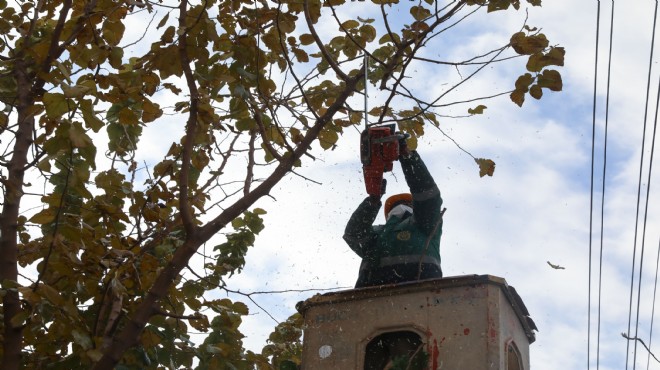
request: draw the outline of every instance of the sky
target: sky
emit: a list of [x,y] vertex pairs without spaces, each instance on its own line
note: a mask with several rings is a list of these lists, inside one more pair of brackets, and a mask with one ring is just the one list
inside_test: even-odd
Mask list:
[[[455,105],[443,110],[439,128],[428,127],[417,148],[441,189],[446,210],[441,245],[442,268],[445,276],[486,274],[502,277],[519,292],[539,330],[530,349],[533,370],[660,368],[640,345],[635,349],[620,333],[629,332],[629,316],[632,311],[631,336],[638,336],[660,357],[659,341],[650,337],[656,269],[660,238],[660,207],[657,158],[649,177],[649,163],[658,94],[660,50],[656,50],[651,65],[649,98],[647,88],[655,1],[640,0],[630,4],[615,3],[613,28],[611,21],[613,1],[581,0],[545,0],[541,8],[478,15],[424,51],[428,56],[458,61],[507,43],[510,36],[521,28],[526,17],[530,26],[540,27],[552,43],[566,48],[566,65],[560,69],[565,89],[559,93],[546,92],[539,102],[528,97],[521,109],[505,96],[483,102],[487,107],[484,114],[461,119],[473,105]],[[315,150],[316,161],[307,161],[278,185],[269,196],[255,204],[268,212],[264,217],[266,227],[248,253],[244,271],[228,280],[228,288],[246,293],[271,292],[249,296],[229,295],[234,299],[244,301],[251,309],[241,328],[247,349],[260,352],[274,326],[295,312],[295,304],[317,293],[353,288],[360,261],[341,238],[350,215],[366,195],[359,156],[359,128],[344,132],[335,151]],[[511,89],[517,76],[524,72],[523,60],[487,68],[479,76],[447,96],[449,102]],[[443,69],[418,66],[408,83],[418,94],[438,95],[466,75],[468,69]],[[136,161],[154,163],[168,150],[159,140],[151,140],[182,126],[179,121],[146,126]],[[387,175],[389,195],[408,191],[399,164]],[[472,156],[492,159],[497,163],[494,176],[481,178]],[[343,19],[369,16],[367,3],[355,2],[338,14]],[[375,106],[382,97],[372,86],[368,103]],[[390,12],[404,12],[408,2],[403,1]],[[600,12],[598,43],[596,36],[598,7]],[[212,292],[211,296],[226,296],[227,292]],[[639,326],[634,326],[639,305]],[[547,262],[564,267],[555,270]],[[610,29],[613,36],[610,56]],[[645,121],[646,139],[642,147]],[[592,143],[596,154],[592,162]]]
[[[519,292],[539,329],[536,342],[531,345],[531,365],[534,370],[647,368],[660,370],[660,365],[638,344],[636,354],[621,333],[628,333],[629,312],[633,312],[631,336],[636,334],[660,356],[657,340],[649,339],[660,228],[660,211],[657,188],[650,187],[647,214],[644,207],[648,188],[658,180],[657,162],[649,182],[648,173],[658,85],[658,49],[652,63],[643,170],[640,178],[640,158],[645,114],[650,49],[655,2],[646,0],[628,4],[615,3],[611,59],[609,53],[612,1],[545,0],[542,7],[475,18],[454,38],[427,52],[451,61],[507,41],[511,34],[519,30],[526,15],[530,25],[540,27],[553,44],[566,47],[566,65],[561,70],[565,89],[560,93],[547,92],[539,102],[529,98],[521,109],[505,97],[487,101],[485,115],[459,119],[447,117],[441,120],[440,130],[430,127],[417,148],[440,186],[446,209],[441,246],[442,267],[445,276],[487,274],[502,277]],[[357,129],[343,134],[338,150],[318,153],[318,160],[304,165],[298,172],[314,182],[291,175],[274,190],[272,199],[264,199],[256,205],[267,210],[266,227],[247,256],[247,265],[241,274],[229,279],[229,287],[245,292],[290,291],[251,296],[259,306],[239,296],[234,297],[248,302],[251,310],[242,327],[247,347],[258,352],[275,324],[295,312],[295,304],[325,289],[351,289],[356,279],[360,260],[342,240],[344,225],[365,194],[358,152]],[[515,63],[483,71],[479,78],[455,92],[454,99],[511,87],[524,67]],[[420,68],[412,78],[419,91],[439,92],[457,78],[457,72]],[[494,159],[497,166],[493,177],[480,178],[474,159],[456,146],[453,140],[474,156]],[[408,190],[397,163],[393,173],[387,176],[390,195]],[[639,327],[635,326],[642,249],[643,263],[639,301]],[[596,65],[596,27],[599,2],[600,6],[598,61]],[[446,115],[464,115],[470,106],[457,106]],[[595,65],[598,73],[594,111],[594,85]],[[359,15],[363,7],[356,1],[354,11]],[[594,167],[593,198],[591,194],[592,163]],[[592,162],[592,141],[595,145],[595,158]],[[555,270],[547,262],[564,267]],[[378,100],[377,91],[369,99]]]

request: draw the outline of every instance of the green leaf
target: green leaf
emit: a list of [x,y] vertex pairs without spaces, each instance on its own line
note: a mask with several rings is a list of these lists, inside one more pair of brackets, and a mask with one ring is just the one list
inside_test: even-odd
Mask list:
[[321,147],[326,150],[334,147],[339,137],[336,131],[329,129],[324,129],[319,133],[318,138]]
[[46,111],[46,113],[51,119],[55,119],[60,117],[69,111],[69,106],[67,101],[64,95],[60,93],[47,93],[49,92],[43,94],[43,101]]

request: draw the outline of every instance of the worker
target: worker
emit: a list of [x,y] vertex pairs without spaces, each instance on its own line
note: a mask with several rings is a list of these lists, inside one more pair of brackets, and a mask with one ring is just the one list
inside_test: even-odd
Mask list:
[[384,225],[372,226],[382,205],[381,196],[371,195],[366,198],[352,215],[345,229],[344,239],[353,251],[363,259],[355,288],[443,277],[440,264],[439,245],[442,229],[442,199],[437,186],[418,153],[408,149],[404,138],[399,143],[399,159],[410,193],[393,195],[386,200],[384,210],[386,221]]

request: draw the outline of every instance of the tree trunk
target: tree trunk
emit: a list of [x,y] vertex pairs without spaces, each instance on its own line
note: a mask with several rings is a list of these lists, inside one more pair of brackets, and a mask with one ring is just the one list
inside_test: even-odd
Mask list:
[[[31,88],[30,78],[27,74],[21,62],[17,60],[14,74],[17,84],[17,105],[18,125],[16,133],[13,154],[8,164],[8,175],[4,183],[4,203],[0,217],[0,280],[18,281],[17,254],[17,223],[23,192],[24,177],[28,160],[29,149],[33,141],[32,134],[34,127],[35,119],[28,111],[34,104]],[[23,331],[23,324],[18,322],[12,323],[12,319],[22,312],[18,291],[14,289],[7,291],[2,301],[4,318],[4,330],[3,355],[0,367],[5,370],[18,370],[20,366]]]

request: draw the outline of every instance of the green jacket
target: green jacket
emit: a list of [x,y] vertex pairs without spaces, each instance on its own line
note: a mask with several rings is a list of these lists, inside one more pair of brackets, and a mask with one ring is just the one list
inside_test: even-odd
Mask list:
[[[366,198],[352,215],[345,229],[344,239],[352,250],[363,259],[357,286],[378,285],[384,281],[391,282],[417,280],[420,262],[426,265],[437,265],[437,270],[440,271],[440,262],[439,245],[442,232],[441,197],[440,192],[432,177],[418,154],[413,150],[408,158],[401,157],[400,161],[405,178],[413,198],[413,215],[391,216],[384,225],[373,226],[382,201],[371,197]],[[437,273],[425,277],[441,277]],[[390,279],[392,274],[399,275],[399,278]],[[408,265],[409,269],[402,266]]]

